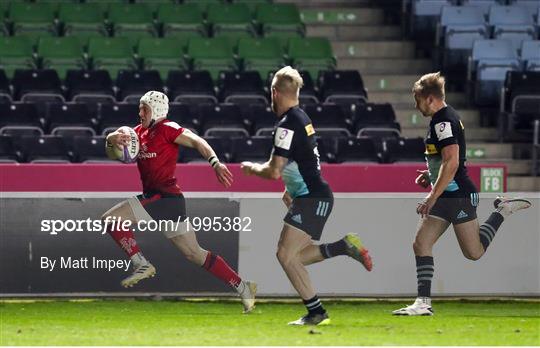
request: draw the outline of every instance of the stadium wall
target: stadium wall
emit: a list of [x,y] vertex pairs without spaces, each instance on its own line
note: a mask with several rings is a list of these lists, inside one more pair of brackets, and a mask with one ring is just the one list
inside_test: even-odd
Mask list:
[[[112,166],[108,176],[103,176],[104,166],[34,166],[32,175],[27,168],[16,176],[14,171],[0,170],[0,295],[7,296],[18,294],[101,293],[114,294],[127,293],[118,283],[127,274],[121,269],[57,269],[50,271],[41,267],[41,257],[56,259],[62,257],[122,260],[124,256],[109,237],[98,232],[65,232],[54,235],[41,231],[41,220],[46,219],[96,219],[113,204],[136,193],[138,182],[133,166]],[[414,261],[411,247],[418,218],[415,212],[416,204],[425,194],[421,192],[382,193],[335,191],[336,177],[329,180],[336,193],[336,205],[322,237],[323,242],[336,240],[346,233],[358,232],[374,257],[375,269],[369,274],[358,264],[342,256],[310,267],[314,283],[321,294],[345,296],[393,296],[412,295],[416,288]],[[540,240],[538,231],[540,198],[538,193],[528,193],[536,209],[508,218],[488,252],[480,261],[472,262],[463,257],[451,230],[447,231],[435,248],[436,273],[433,288],[434,295],[446,296],[463,295],[487,295],[540,296]],[[239,217],[250,219],[249,229],[238,231],[197,231],[201,245],[222,255],[247,278],[258,281],[261,295],[289,296],[295,294],[274,256],[285,209],[281,200],[281,185],[261,193],[264,181],[258,181],[260,192],[196,192],[186,190],[188,214],[193,217]],[[190,264],[171,246],[159,232],[139,232],[137,238],[145,253],[159,269],[157,277],[140,285],[127,294],[158,293],[224,293],[230,290],[205,272]],[[359,180],[367,180],[366,172],[372,170],[359,167],[342,172],[341,182],[354,177],[350,187],[363,187]],[[80,170],[85,167],[85,191],[69,192],[71,170]],[[489,215],[494,194],[484,193],[478,211],[481,221]],[[120,186],[124,189],[114,192],[112,183],[121,182],[124,176],[134,176],[131,186]],[[200,167],[200,179],[208,182],[216,179],[202,172],[210,172],[206,165]],[[399,178],[414,176],[414,169],[403,166]],[[180,168],[184,180],[197,166],[188,165]],[[53,176],[52,167],[63,168]],[[6,190],[15,187],[27,188],[27,190]],[[238,168],[232,168],[239,178]]]

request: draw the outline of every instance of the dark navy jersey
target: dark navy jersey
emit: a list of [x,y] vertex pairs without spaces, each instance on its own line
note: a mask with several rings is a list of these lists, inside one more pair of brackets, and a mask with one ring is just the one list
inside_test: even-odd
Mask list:
[[472,192],[477,192],[476,188],[468,176],[467,170],[465,165],[466,159],[466,145],[465,140],[464,127],[457,112],[450,105],[443,108],[434,114],[430,122],[428,134],[425,140],[426,148],[425,154],[431,183],[434,185],[437,179],[442,161],[441,151],[446,146],[454,144],[459,144],[459,166],[453,179],[446,189],[443,195],[452,196],[463,194],[467,195]]
[[328,185],[321,176],[319,154],[315,137],[315,131],[311,120],[305,112],[297,106],[289,109],[278,122],[274,132],[274,145],[272,154],[287,158],[288,162],[282,173],[282,177],[287,190],[293,198],[309,194],[328,193],[329,189]]

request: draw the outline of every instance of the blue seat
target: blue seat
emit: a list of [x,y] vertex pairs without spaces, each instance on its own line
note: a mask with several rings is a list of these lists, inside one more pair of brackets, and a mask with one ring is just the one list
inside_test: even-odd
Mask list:
[[503,3],[503,1],[495,0],[463,0],[461,5],[470,6],[474,6],[478,8],[484,16],[488,16],[491,6],[501,4]]
[[521,58],[524,63],[526,70],[531,71],[540,71],[540,40],[535,40],[533,41],[523,41],[521,49]]
[[412,30],[415,34],[425,38],[431,36],[430,34],[433,32],[440,17],[443,6],[453,5],[452,1],[448,0],[412,0]]
[[516,52],[510,40],[476,40],[473,46],[471,61],[469,67],[469,78],[476,71],[475,92],[475,102],[479,105],[497,105],[500,97],[500,91],[503,85],[507,71],[516,70],[520,70],[521,65]]
[[489,14],[489,21],[490,25],[498,26],[499,25],[533,25],[533,12],[528,11],[526,7],[516,6],[491,6]]
[[533,40],[535,37],[535,30],[534,26],[533,15],[526,7],[514,6],[492,6],[489,13],[489,21],[490,25],[494,26],[494,38],[499,39],[507,39],[511,41],[516,50],[520,48],[523,40]]
[[444,44],[443,65],[446,69],[464,64],[472,49],[473,44],[475,40],[488,38],[488,28],[480,8],[473,6],[445,6],[442,10],[439,31],[443,36]]
[[516,5],[522,7],[526,7],[528,12],[532,13],[536,13],[540,8],[540,2],[537,0],[514,0],[511,4]]

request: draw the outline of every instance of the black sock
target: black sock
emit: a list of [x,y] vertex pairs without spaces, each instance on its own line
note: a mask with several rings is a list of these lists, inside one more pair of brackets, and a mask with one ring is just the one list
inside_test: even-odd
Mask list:
[[309,315],[322,314],[326,312],[321,302],[318,298],[316,294],[314,297],[308,300],[303,300],[303,302],[306,307],[308,311]]
[[479,231],[480,235],[480,239],[485,251],[488,247],[493,240],[498,229],[504,220],[504,218],[501,214],[497,212],[493,212],[486,221],[485,223],[481,225]]
[[431,297],[431,284],[433,276],[434,270],[434,261],[432,256],[416,256],[417,279],[418,289],[418,297]]
[[346,255],[347,244],[346,243],[342,238],[341,240],[331,243],[321,244],[320,247],[319,245],[322,256],[326,259],[337,256],[342,255]]

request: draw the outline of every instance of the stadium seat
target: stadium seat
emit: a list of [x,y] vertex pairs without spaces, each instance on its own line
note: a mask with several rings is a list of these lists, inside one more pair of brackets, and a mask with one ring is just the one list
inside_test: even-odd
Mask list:
[[220,71],[225,70],[236,70],[236,66],[233,54],[233,49],[231,43],[226,38],[193,38],[189,41],[187,53],[192,63],[194,70],[208,70],[214,81],[217,81]]
[[134,104],[103,104],[100,106],[99,117],[99,128],[101,134],[105,135],[121,126],[128,126],[133,127],[139,123],[138,109],[138,105]]
[[[232,139],[225,137],[214,137],[210,136],[204,138],[208,143],[214,150],[220,161],[225,162],[231,162],[232,158]],[[203,161],[205,160],[203,157]]]
[[[540,72],[534,71],[535,72],[508,71],[505,78],[502,102],[500,108],[500,110],[504,112],[515,113],[517,109],[525,109],[522,105],[526,105],[526,101],[520,105],[520,100],[527,99],[540,99]],[[529,111],[535,112],[534,108]]]
[[153,22],[153,14],[150,7],[145,4],[129,4],[113,3],[109,6],[108,13],[107,22],[114,31],[114,35],[128,38],[133,46],[137,45],[140,38],[145,37],[157,37],[157,32]]
[[33,60],[33,49],[30,40],[24,37],[0,37],[0,66],[5,72],[8,77],[12,78],[16,69],[27,69],[35,67]]
[[147,71],[151,69],[159,71],[161,77],[164,81],[167,77],[169,70],[182,69],[186,69],[184,57],[185,51],[187,44],[187,39],[177,38],[142,38],[139,42],[137,51],[138,57],[142,60],[142,64]]
[[158,72],[155,70],[136,71],[132,70],[120,70],[116,81],[116,85],[119,90],[117,96],[120,101],[139,104],[139,100],[146,92],[150,90],[163,91],[163,83]]
[[504,4],[504,0],[503,1],[495,0],[462,0],[462,5],[469,7],[469,6],[473,6],[477,8],[481,13],[483,16],[487,18],[491,6],[495,5]]
[[205,161],[200,154],[197,149],[186,146],[180,146],[179,149],[178,162],[181,163],[195,163],[200,162],[198,163]]
[[394,137],[400,135],[400,126],[396,119],[395,113],[392,105],[388,103],[380,104],[369,103],[367,104],[360,104],[355,106],[355,111],[353,120],[354,124],[354,132],[359,136],[370,134],[373,134],[379,137],[387,137],[385,136]]
[[255,17],[256,22],[260,25],[265,37],[278,36],[303,36],[305,29],[304,25],[302,24],[299,11],[295,4],[278,4],[264,3],[257,6]]
[[59,20],[63,25],[64,36],[76,36],[80,38],[87,38],[93,36],[107,36],[107,31],[104,22],[103,13],[97,4],[89,3],[62,3],[59,8],[58,17]]
[[504,82],[507,70],[520,70],[521,66],[517,56],[517,53],[510,41],[506,40],[478,40],[474,42],[471,60],[469,66],[469,78],[471,81],[473,73],[476,73],[475,86],[475,102],[479,105],[495,105],[499,102],[500,92]]
[[170,103],[169,108],[169,112],[167,118],[172,121],[176,122],[183,127],[191,130],[198,134],[201,126],[200,121],[196,116],[192,114],[190,109],[187,104],[177,103]]
[[243,4],[247,5],[252,13],[255,14],[256,10],[257,7],[261,4],[270,4],[274,1],[272,0],[232,0],[230,1],[234,4]]
[[183,0],[184,5],[185,4],[190,4],[197,5],[201,11],[205,13],[208,11],[208,7],[212,5],[218,5],[223,3],[225,1],[221,0]]
[[151,11],[155,13],[157,12],[160,5],[165,4],[176,4],[176,0],[134,0],[134,3],[139,4],[143,4],[147,6]]
[[424,162],[425,158],[424,154],[425,148],[424,139],[420,138],[389,138],[383,140],[383,147],[386,148],[385,158],[385,162],[393,163],[396,162]]
[[19,155],[12,141],[12,137],[8,136],[4,136],[0,135],[0,163],[11,163],[20,161]]
[[326,136],[319,134],[317,134],[316,138],[318,151],[320,156],[320,161],[328,163],[335,163],[337,160],[336,156],[337,154],[337,146],[339,139],[342,139],[344,137]]
[[95,135],[94,127],[97,122],[97,120],[90,115],[87,105],[79,103],[64,103],[60,104],[54,103],[48,105],[46,121],[49,132],[53,135],[69,136],[70,135],[82,135],[86,134],[91,136]]
[[57,35],[57,29],[54,22],[55,18],[55,12],[53,6],[47,3],[12,2],[9,11],[9,19],[12,24],[12,30],[15,35],[42,36],[46,33],[50,35]]
[[184,4],[180,5],[172,4],[164,4],[159,6],[157,14],[157,20],[162,26],[163,33],[164,37],[186,37],[187,35],[192,36],[207,36],[207,31],[205,26],[203,23],[203,13],[199,7],[195,4]]
[[242,114],[243,118],[243,122],[247,129],[249,129],[251,134],[259,136],[267,136],[272,134],[274,127],[278,120],[276,114],[271,110],[270,106],[265,106],[257,104],[249,106],[243,110]]
[[10,2],[4,1],[5,2],[0,2],[0,18],[4,19],[8,13],[9,8],[10,6]]
[[168,75],[166,83],[169,93],[168,93],[170,101],[192,103],[217,103],[218,101],[215,95],[214,87],[212,79],[208,71],[179,71],[171,70]]
[[[230,139],[226,138],[208,136],[210,137],[205,137],[205,139],[214,150],[219,159],[223,162],[229,162],[231,158],[231,143]],[[197,163],[206,162],[206,159],[194,148],[180,146],[179,152],[179,156],[178,161],[184,163]]]
[[521,59],[524,63],[526,70],[531,71],[540,71],[540,40],[536,40],[534,41],[523,41],[521,49]]
[[442,8],[441,19],[438,29],[439,34],[437,38],[443,42],[443,48],[442,63],[444,68],[453,71],[457,69],[465,70],[467,58],[471,53],[474,41],[478,39],[485,39],[489,37],[488,30],[484,17],[479,7],[473,6],[445,6]]
[[65,83],[68,90],[68,95],[69,99],[75,102],[106,103],[115,103],[114,93],[112,86],[112,81],[108,72],[104,70],[95,70],[91,71],[83,70],[69,70],[67,73]]
[[243,38],[239,40],[238,47],[238,55],[242,62],[243,68],[248,71],[252,70],[257,71],[262,79],[265,80],[270,73],[276,71],[284,65],[283,55],[283,51],[278,40],[274,38]]
[[251,72],[235,72],[229,71],[220,73],[220,78],[218,84],[220,91],[220,100],[226,103],[247,104],[251,104],[260,103],[264,105],[268,103],[263,87],[263,83],[258,73],[253,71]]
[[300,90],[299,100],[301,105],[315,104],[319,104],[318,91],[316,87],[315,83],[310,72],[305,70],[298,71],[299,72],[303,80],[304,85]]
[[333,55],[330,43],[327,38],[291,38],[289,41],[288,54],[296,68],[309,71],[312,77],[318,76],[320,70],[333,70],[336,66],[336,60]]
[[15,134],[19,135],[23,134],[34,135],[44,135],[42,124],[35,105],[28,103],[15,103],[9,104],[5,104],[0,104],[0,135],[9,134]]
[[21,136],[17,142],[20,150],[24,157],[25,162],[42,163],[69,163],[71,158],[69,150],[62,137],[52,136],[43,136],[39,137],[29,136]]
[[489,14],[489,21],[490,25],[494,26],[494,39],[506,39],[511,41],[515,50],[518,50],[521,46],[522,41],[535,39],[535,31],[533,19],[533,14],[524,7],[516,6],[491,6]]
[[133,68],[135,64],[133,58],[133,50],[129,40],[123,37],[107,38],[94,37],[89,39],[88,48],[88,54],[91,59],[93,68],[97,70],[100,69],[107,70],[113,79],[115,79],[120,69],[129,69]]
[[321,98],[326,102],[349,105],[350,104],[367,102],[367,93],[360,73],[356,70],[341,70],[339,71],[323,71],[319,76],[319,84],[321,92]]
[[74,154],[75,158],[77,162],[86,163],[101,163],[114,162],[106,157],[104,142],[105,144],[105,136],[75,136],[72,141],[72,147]]
[[315,129],[316,133],[327,136],[345,136],[347,137],[351,135],[348,129],[348,125],[346,121],[345,116],[339,106],[335,104],[322,104],[318,105],[305,105],[304,110],[311,120]]
[[223,36],[236,38],[256,36],[256,31],[252,24],[252,17],[248,6],[244,4],[211,4],[208,6],[207,21],[212,29],[213,36],[216,37],[224,37]]
[[206,136],[218,136],[218,135],[231,137],[236,136],[249,136],[249,134],[245,128],[239,107],[233,104],[221,104],[217,105],[209,104],[199,105],[198,112],[202,128],[202,132],[206,138]]
[[421,39],[432,38],[432,36],[435,31],[436,25],[439,20],[442,8],[453,4],[450,0],[412,0],[411,17],[411,30],[415,37]]
[[244,138],[236,138],[232,139],[232,144],[233,160],[235,163],[239,163],[243,161],[266,162],[270,158],[270,154],[273,146],[273,138],[268,136],[264,137],[256,137]]
[[533,126],[534,120],[540,119],[540,71],[522,72],[509,71],[506,75],[500,113],[499,123],[498,121],[499,138],[502,140],[521,141],[530,142],[532,138]]
[[12,82],[14,89],[14,96],[22,101],[49,102],[65,102],[61,85],[61,82],[55,70],[48,69],[44,70],[16,70]]
[[83,46],[78,37],[73,36],[71,37],[59,37],[51,38],[47,37],[39,39],[37,53],[41,61],[41,66],[46,69],[55,69],[62,80],[66,78],[67,70],[72,69],[80,69],[84,68],[85,63],[83,59]]
[[11,92],[10,90],[9,81],[4,71],[0,69],[0,104],[6,103],[10,103],[12,100]]
[[540,8],[540,3],[536,0],[514,0],[510,3],[513,5],[526,8],[528,12],[532,13],[536,13]]
[[374,141],[370,138],[362,137],[364,138],[349,137],[351,138],[339,138],[337,146],[337,160],[339,163],[346,162],[381,162],[383,154],[377,151]]

